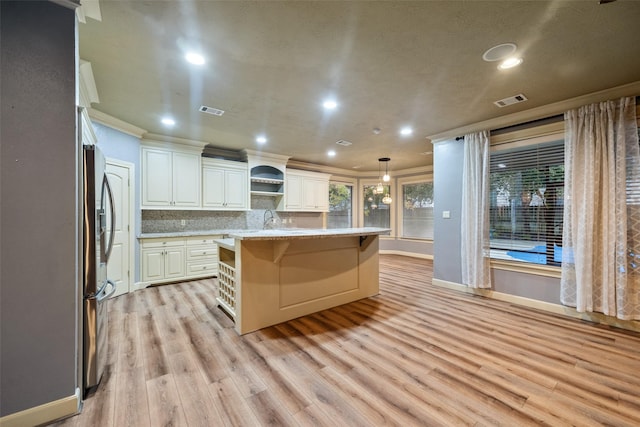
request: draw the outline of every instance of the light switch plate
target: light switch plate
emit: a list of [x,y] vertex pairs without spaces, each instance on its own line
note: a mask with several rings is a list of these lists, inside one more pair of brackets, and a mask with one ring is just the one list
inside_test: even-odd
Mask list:
[[450,211],[443,211],[442,214],[442,218],[446,219],[450,219]]

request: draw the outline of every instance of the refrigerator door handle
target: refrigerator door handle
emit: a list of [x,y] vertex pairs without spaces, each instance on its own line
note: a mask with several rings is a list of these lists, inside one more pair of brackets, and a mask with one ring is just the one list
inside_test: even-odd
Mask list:
[[110,237],[105,254],[106,261],[108,261],[111,254],[115,238],[115,231],[116,215],[114,202],[113,193],[108,180],[106,172],[103,177],[102,194],[102,204],[106,203],[105,202],[105,191],[109,198],[110,212],[111,219],[110,230]]
[[[116,291],[116,287],[115,283],[111,280],[107,279],[101,289],[98,293],[95,298],[96,298],[97,302],[101,302],[111,297]],[[111,288],[107,294],[106,289],[107,285],[111,285]]]

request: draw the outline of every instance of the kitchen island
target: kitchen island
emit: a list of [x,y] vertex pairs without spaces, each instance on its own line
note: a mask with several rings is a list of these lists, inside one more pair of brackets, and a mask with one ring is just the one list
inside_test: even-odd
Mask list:
[[368,227],[364,228],[330,229],[293,229],[249,231],[229,234],[229,238],[216,240],[219,247],[219,286],[217,298],[218,304],[235,321],[235,329],[240,335],[312,313],[378,294],[379,290],[379,270],[378,257],[379,235],[389,233],[389,229]]

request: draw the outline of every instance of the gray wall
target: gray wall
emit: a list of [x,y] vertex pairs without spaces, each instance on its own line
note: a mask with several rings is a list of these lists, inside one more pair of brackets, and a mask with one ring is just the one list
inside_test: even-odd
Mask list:
[[407,240],[400,239],[400,238],[391,239],[380,238],[380,249],[382,250],[399,251],[424,255],[433,255],[433,242],[429,241]]
[[[141,183],[140,139],[109,127],[97,123],[93,123],[93,127],[97,138],[98,144],[104,154],[108,158],[115,159],[128,162],[133,164],[135,169],[135,176],[133,177],[132,188],[135,192],[134,217],[134,222],[133,232],[135,237],[141,233],[141,212],[140,207],[141,203],[140,199],[141,191],[140,187]],[[140,258],[139,241],[135,239],[133,248],[135,257],[134,276],[135,281],[140,281]]]
[[0,1],[1,78],[1,134],[0,283],[0,417],[73,395],[77,386],[76,333],[78,306],[78,243],[79,153],[76,131],[76,63],[75,14],[73,10],[47,1]]
[[[434,278],[461,284],[461,263],[460,218],[462,195],[463,146],[461,141],[450,140],[434,144],[434,245],[433,249],[434,255],[433,274]],[[450,219],[445,219],[441,216],[443,211],[450,211]]]
[[[461,267],[460,216],[462,195],[463,141],[450,140],[434,144],[434,268],[434,278],[460,284],[462,280],[461,275]],[[499,292],[557,304],[560,304],[559,296],[560,279],[532,274],[510,271],[492,269],[491,275],[492,281],[492,289]],[[441,213],[446,210],[450,211],[450,219],[443,219]]]

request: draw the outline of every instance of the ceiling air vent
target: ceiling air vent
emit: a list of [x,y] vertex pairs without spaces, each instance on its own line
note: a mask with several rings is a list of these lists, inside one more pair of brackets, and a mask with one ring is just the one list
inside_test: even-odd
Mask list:
[[204,105],[199,108],[199,111],[205,113],[214,115],[218,116],[222,116],[224,113],[224,111],[222,110],[211,107],[205,106]]
[[352,145],[352,143],[348,141],[344,140],[339,140],[335,142],[337,143],[336,144],[343,146],[348,146]]
[[523,102],[529,100],[523,94],[519,94],[514,96],[513,96],[499,100],[494,102],[495,105],[501,108],[504,107],[518,103]]

